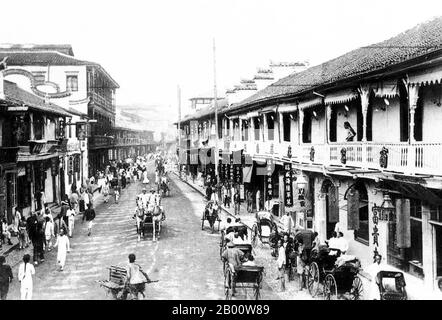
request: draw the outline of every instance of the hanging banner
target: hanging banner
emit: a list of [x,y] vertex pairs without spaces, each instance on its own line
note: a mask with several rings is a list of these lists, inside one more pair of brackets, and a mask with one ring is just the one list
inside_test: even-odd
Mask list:
[[284,172],[285,170],[284,177],[284,192],[285,198],[284,196],[285,206],[288,207],[292,207],[293,205],[293,185],[292,168],[292,164],[290,163],[285,163],[284,166]]
[[267,177],[266,181],[267,187],[267,200],[271,200],[273,197],[273,183],[272,178],[273,168],[273,160],[268,160],[267,163]]

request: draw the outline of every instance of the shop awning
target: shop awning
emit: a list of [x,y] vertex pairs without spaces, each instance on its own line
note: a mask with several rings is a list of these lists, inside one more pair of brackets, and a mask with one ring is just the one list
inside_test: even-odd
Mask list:
[[397,192],[408,198],[419,199],[434,205],[442,205],[442,192],[439,190],[434,190],[424,187],[419,184],[405,183],[394,181],[383,181],[379,187],[388,192],[388,190],[392,190],[393,192]]
[[253,165],[251,166],[247,166],[243,167],[243,182],[246,183],[250,183],[251,181],[252,173],[253,169]]
[[321,97],[317,97],[309,100],[301,101],[298,104],[298,108],[301,110],[312,107],[323,104],[322,103],[322,99]]
[[247,113],[247,117],[250,118],[254,117],[258,117],[260,116],[259,112],[255,111],[256,112],[251,112]]
[[397,80],[393,80],[391,81],[384,81],[374,84],[370,85],[376,97],[387,98],[394,98],[395,96],[399,96],[399,92]]
[[284,105],[279,107],[278,110],[279,112],[283,113],[294,112],[298,110],[298,106],[295,104],[292,104],[288,105]]
[[424,70],[417,72],[409,74],[409,83],[413,85],[422,85],[437,84],[435,83],[441,84],[442,82],[442,66],[438,66],[433,68]]
[[343,90],[336,92],[331,93],[326,95],[324,102],[326,105],[344,103],[357,99],[359,95],[355,90],[351,89],[345,89],[347,90]]

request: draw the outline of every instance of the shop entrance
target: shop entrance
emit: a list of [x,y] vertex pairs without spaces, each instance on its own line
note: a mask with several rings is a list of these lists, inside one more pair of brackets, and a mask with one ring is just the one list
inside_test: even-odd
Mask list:
[[325,205],[326,211],[326,235],[327,239],[330,239],[335,228],[336,223],[339,222],[339,197],[338,188],[336,188],[330,180],[325,180],[322,185],[321,192],[325,195],[326,207]]

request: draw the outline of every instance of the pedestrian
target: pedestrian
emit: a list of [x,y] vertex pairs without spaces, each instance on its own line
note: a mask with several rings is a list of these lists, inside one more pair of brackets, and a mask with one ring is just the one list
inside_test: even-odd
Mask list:
[[305,274],[305,270],[306,252],[304,244],[302,238],[298,238],[297,241],[297,273],[299,280],[299,288],[298,286],[299,291],[301,291],[306,287],[305,285],[306,279]]
[[60,235],[59,235],[55,244],[54,247],[58,247],[57,256],[57,262],[60,267],[59,271],[63,271],[65,265],[67,253],[70,252],[70,245],[69,238],[67,237],[64,229],[60,230]]
[[261,210],[260,201],[260,191],[259,188],[256,192],[255,197],[256,206],[256,210],[259,211]]
[[18,231],[20,221],[22,216],[20,212],[17,208],[18,207],[14,207],[13,210],[13,229],[16,234],[17,232],[17,238],[19,229]]
[[32,239],[33,249],[33,261],[35,265],[37,265],[45,260],[44,257],[44,250],[45,236],[43,227],[43,223],[39,221],[38,223],[37,221],[36,229],[34,235]]
[[75,188],[75,192],[72,192],[70,197],[69,200],[70,205],[73,210],[75,210],[75,212],[78,212],[78,205],[79,197],[77,192]]
[[233,197],[234,203],[235,215],[239,215],[240,211],[240,196],[238,191],[237,189],[234,195],[234,199]]
[[251,190],[248,190],[247,193],[247,212],[249,212],[249,213],[253,211],[252,206],[253,201],[252,194]]
[[82,186],[80,189],[79,200],[79,213],[82,214],[83,214],[86,208],[85,203],[85,198],[84,200],[85,194],[85,190]]
[[117,184],[114,188],[115,203],[118,204],[119,202],[120,195],[121,189],[122,188],[118,185]]
[[20,293],[21,291],[21,300],[32,300],[33,288],[33,280],[32,278],[34,274],[35,276],[35,270],[34,266],[30,263],[30,255],[26,253],[23,257],[23,263],[20,264],[18,274],[18,278],[21,284]]
[[87,194],[88,198],[88,203],[92,209],[93,207],[94,209],[94,203],[93,194],[89,189]]
[[110,192],[109,182],[106,177],[106,180],[102,189],[103,196],[104,198],[104,202],[107,203],[108,203],[109,199],[109,190]]
[[23,217],[22,215],[21,220],[19,223],[19,228],[18,226],[19,232],[19,238],[18,236],[19,242],[19,249],[21,250],[28,246],[27,241],[27,225],[26,220],[24,216]]
[[283,241],[281,240],[282,239],[278,240],[278,256],[277,261],[278,273],[279,285],[280,291],[285,291],[285,284],[286,264],[286,254],[285,249],[283,245]]
[[52,241],[52,240],[54,236],[54,225],[52,221],[51,221],[49,217],[46,217],[45,220],[44,228],[45,238],[45,250],[46,252],[51,251]]
[[0,299],[2,300],[6,300],[9,289],[9,283],[12,282],[13,278],[12,270],[10,266],[6,264],[5,265],[6,259],[3,255],[1,256],[0,257]]
[[76,214],[75,210],[71,207],[70,206],[67,212],[68,222],[68,234],[71,239],[73,234],[74,229],[75,219]]
[[290,235],[292,232],[293,227],[294,229],[295,224],[293,219],[289,211],[286,211],[286,214],[280,218],[280,222],[282,223],[283,227],[283,232],[287,233]]
[[[11,241],[11,235],[10,228],[8,225],[6,218],[4,218],[2,219],[1,228],[1,236],[4,243],[7,238],[8,244],[9,245],[13,245],[13,243]],[[0,242],[0,246],[1,248],[1,244]]]
[[83,216],[83,222],[85,219],[88,223],[88,236],[90,236],[92,231],[93,221],[95,219],[96,213],[95,215],[95,210],[89,205],[85,212]]
[[51,220],[52,224],[54,221],[52,213],[49,207],[46,204],[45,210],[43,214],[42,218],[45,222],[46,217],[47,217]]

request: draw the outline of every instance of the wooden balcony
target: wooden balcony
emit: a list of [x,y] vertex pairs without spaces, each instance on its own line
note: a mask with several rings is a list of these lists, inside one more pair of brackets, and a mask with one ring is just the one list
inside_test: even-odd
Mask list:
[[115,145],[113,137],[106,136],[102,136],[94,135],[96,136],[91,136],[88,140],[89,148],[93,149],[104,148],[109,148],[114,146]]
[[0,163],[4,164],[5,163],[14,163],[18,160],[17,159],[18,150],[21,148],[17,147],[0,147]]

